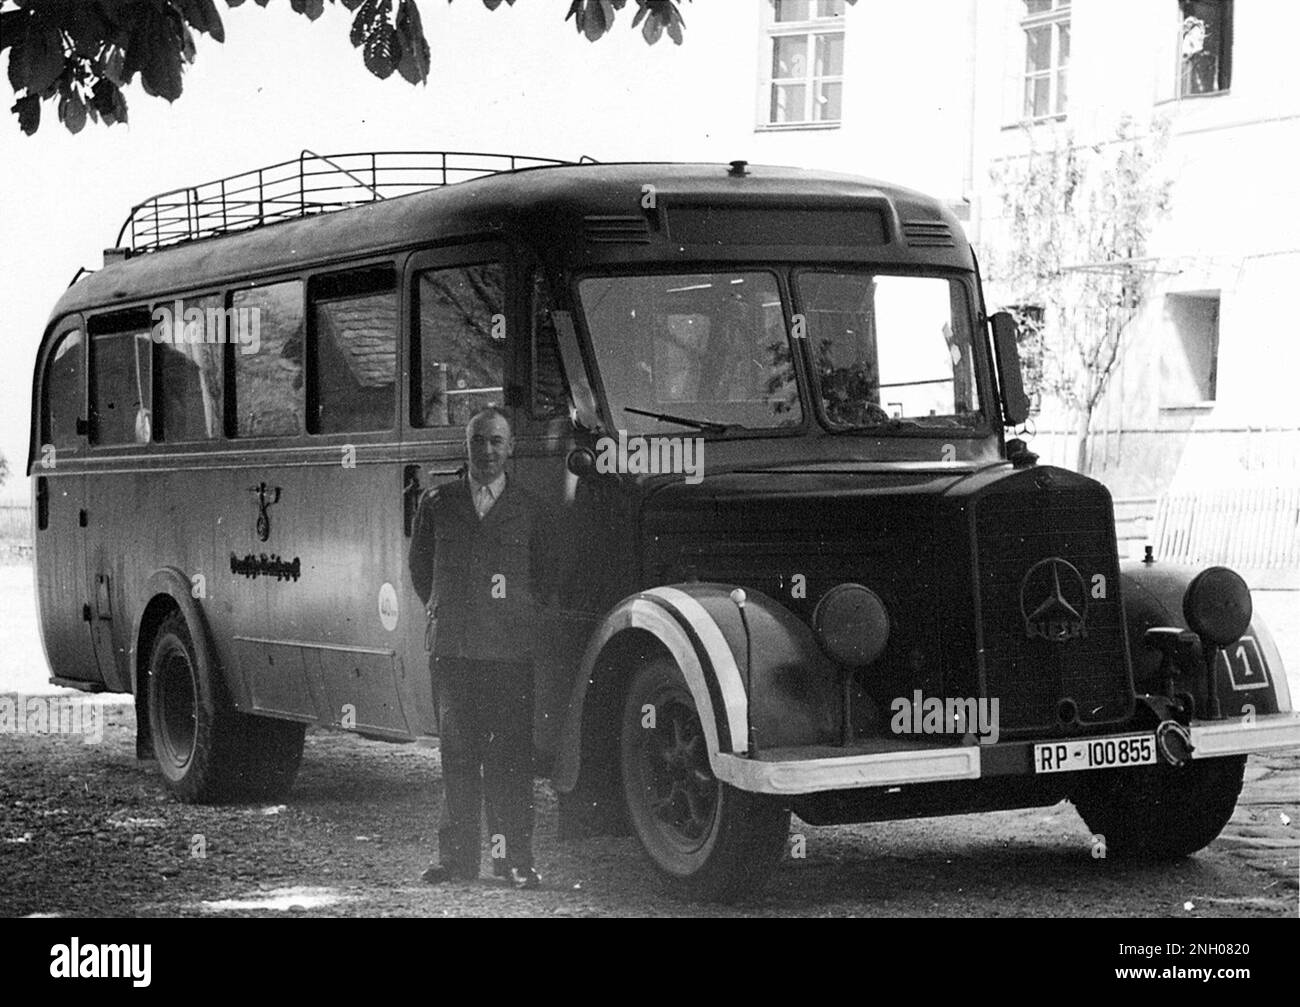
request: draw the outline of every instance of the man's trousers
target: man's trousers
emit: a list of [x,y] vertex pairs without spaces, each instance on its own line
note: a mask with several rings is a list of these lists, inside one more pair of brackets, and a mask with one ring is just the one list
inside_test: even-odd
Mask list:
[[534,687],[532,663],[439,658],[435,659],[434,676],[439,704],[441,756],[444,792],[439,838],[439,861],[457,875],[477,878],[481,853],[480,808],[485,800],[491,855],[512,867],[532,867],[533,795],[533,731]]

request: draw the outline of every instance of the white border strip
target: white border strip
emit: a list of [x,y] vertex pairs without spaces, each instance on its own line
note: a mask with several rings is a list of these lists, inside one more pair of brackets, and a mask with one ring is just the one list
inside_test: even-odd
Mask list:
[[735,658],[721,631],[707,611],[697,600],[684,592],[671,587],[658,587],[642,593],[659,597],[674,608],[685,618],[700,637],[717,678],[725,708],[733,751],[738,753],[748,752],[748,699]]

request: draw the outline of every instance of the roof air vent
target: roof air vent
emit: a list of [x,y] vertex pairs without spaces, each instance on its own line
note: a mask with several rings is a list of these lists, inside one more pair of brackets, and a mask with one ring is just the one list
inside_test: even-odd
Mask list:
[[950,227],[946,222],[939,220],[914,220],[902,220],[903,234],[909,245],[917,247],[954,247],[955,245]]
[[649,222],[643,215],[587,215],[584,219],[586,240],[592,243],[630,243],[645,244],[651,242]]

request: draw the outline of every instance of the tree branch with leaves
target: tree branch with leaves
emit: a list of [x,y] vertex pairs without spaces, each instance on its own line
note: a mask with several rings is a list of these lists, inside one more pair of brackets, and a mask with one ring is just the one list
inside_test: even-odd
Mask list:
[[[174,102],[182,93],[184,68],[195,61],[195,33],[224,44],[224,28],[216,0],[0,0],[0,52],[9,49],[8,78],[17,100],[12,109],[24,134],[33,135],[40,126],[43,104],[56,104],[58,118],[72,134],[79,133],[88,120],[108,125],[128,121],[128,105],[123,89],[138,78],[145,93]],[[396,74],[413,84],[426,82],[432,58],[417,0],[290,0],[291,9],[315,22],[327,4],[339,3],[353,14],[349,37],[368,71],[382,80]],[[683,41],[684,22],[675,0],[634,0],[637,9],[631,23],[651,45],[667,34],[677,45]],[[566,16],[580,33],[593,42],[609,33],[628,0],[571,0]],[[489,12],[515,0],[482,0]],[[241,7],[246,0],[225,0],[226,7]],[[264,8],[270,0],[253,0]]]

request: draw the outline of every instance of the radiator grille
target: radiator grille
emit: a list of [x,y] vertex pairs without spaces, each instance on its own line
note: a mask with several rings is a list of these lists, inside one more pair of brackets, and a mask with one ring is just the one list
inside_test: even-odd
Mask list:
[[[1066,490],[1021,483],[1018,491],[994,493],[978,500],[976,516],[978,579],[987,695],[998,698],[1002,731],[1047,730],[1061,726],[1058,714],[1062,700],[1073,699],[1082,725],[1097,725],[1124,720],[1131,712],[1132,695],[1126,659],[1125,629],[1118,590],[1118,575],[1111,502],[1104,488],[1080,482]],[[1034,610],[1045,591],[1042,578],[1028,581],[1022,606],[1022,588],[1033,565],[1054,556],[1070,566],[1059,566],[1061,578],[1079,588],[1068,567],[1078,570],[1086,603],[1084,634],[1059,642],[1029,633],[1024,612]],[[1102,587],[1097,575],[1104,577],[1105,599],[1091,596]]]

